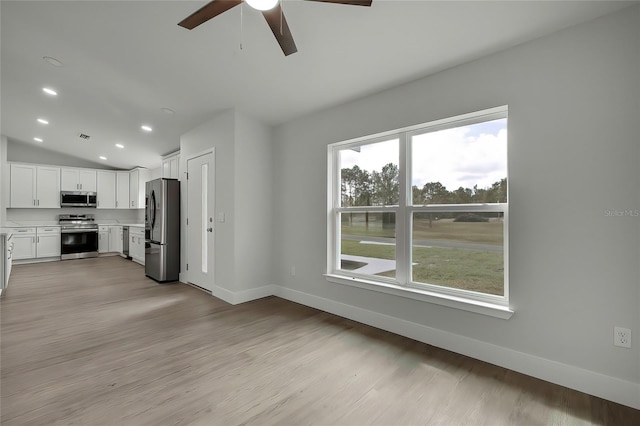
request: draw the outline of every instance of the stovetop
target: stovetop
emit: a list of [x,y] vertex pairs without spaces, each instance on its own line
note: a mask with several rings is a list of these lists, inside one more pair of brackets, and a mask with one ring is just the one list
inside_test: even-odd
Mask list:
[[58,220],[63,229],[78,228],[85,229],[90,229],[99,228],[95,221],[94,215],[90,214],[66,214],[64,215],[59,215]]

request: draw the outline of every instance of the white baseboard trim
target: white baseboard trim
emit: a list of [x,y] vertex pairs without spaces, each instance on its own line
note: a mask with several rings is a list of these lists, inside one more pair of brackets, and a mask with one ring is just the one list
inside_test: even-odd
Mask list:
[[620,379],[492,344],[397,318],[277,285],[267,285],[235,293],[216,285],[212,290],[212,295],[231,304],[240,304],[272,295],[346,318],[428,344],[553,383],[634,408],[640,410],[640,384]]
[[272,296],[278,291],[277,286],[273,285],[267,285],[255,288],[234,293],[234,304],[238,304],[248,302],[254,300],[260,299],[265,297]]
[[277,290],[277,286],[271,285],[267,285],[250,289],[237,292],[233,292],[222,287],[214,285],[211,291],[212,295],[230,304],[234,305],[251,301],[274,295]]
[[640,384],[627,381],[510,349],[411,322],[394,317],[280,286],[272,286],[276,296],[375,327],[441,348],[550,382],[634,408],[640,410]]

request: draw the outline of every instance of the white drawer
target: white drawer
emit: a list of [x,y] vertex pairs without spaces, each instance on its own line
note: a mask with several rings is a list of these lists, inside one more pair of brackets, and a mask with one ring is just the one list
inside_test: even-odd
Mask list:
[[99,232],[109,232],[109,226],[107,225],[100,225],[99,228]]
[[51,227],[38,227],[37,230],[37,234],[58,234],[62,231],[60,227],[53,226]]
[[10,233],[17,235],[31,234],[35,234],[36,232],[36,228],[7,228]]

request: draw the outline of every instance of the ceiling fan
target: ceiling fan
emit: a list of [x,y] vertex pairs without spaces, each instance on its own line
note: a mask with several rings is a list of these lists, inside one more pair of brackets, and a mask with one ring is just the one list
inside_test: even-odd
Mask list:
[[[282,11],[281,0],[246,0],[249,5],[255,9],[261,11],[279,44],[282,49],[285,56],[295,53],[297,49],[288,25]],[[190,30],[232,8],[240,4],[245,0],[213,0],[177,24]],[[306,0],[312,1],[361,6],[371,6],[372,0]]]

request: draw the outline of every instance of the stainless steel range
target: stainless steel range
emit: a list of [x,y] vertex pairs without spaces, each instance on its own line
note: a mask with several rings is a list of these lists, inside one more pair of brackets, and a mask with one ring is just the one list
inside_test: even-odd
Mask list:
[[61,260],[94,257],[98,257],[98,226],[95,222],[94,215],[90,214],[67,214],[63,215],[59,215],[59,223],[61,227]]

